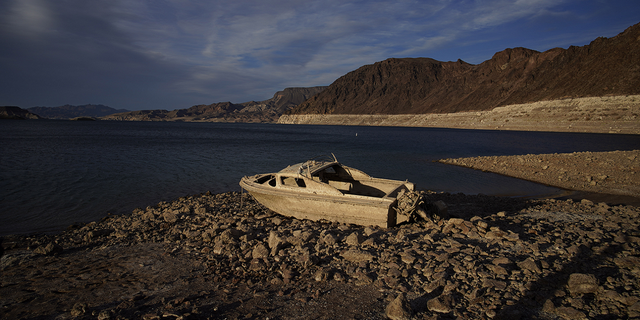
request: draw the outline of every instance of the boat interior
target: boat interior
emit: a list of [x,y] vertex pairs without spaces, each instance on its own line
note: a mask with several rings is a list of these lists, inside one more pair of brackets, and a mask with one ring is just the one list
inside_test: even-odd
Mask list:
[[[359,170],[340,165],[339,163],[335,163],[320,170],[313,172],[310,177],[300,174],[282,173],[261,175],[255,181],[256,183],[273,187],[282,186],[314,189],[319,188],[324,184],[332,187],[338,190],[344,195],[354,195],[381,198],[395,198],[400,190],[407,189],[406,182],[384,179],[374,178]],[[319,183],[305,182],[306,178]]]

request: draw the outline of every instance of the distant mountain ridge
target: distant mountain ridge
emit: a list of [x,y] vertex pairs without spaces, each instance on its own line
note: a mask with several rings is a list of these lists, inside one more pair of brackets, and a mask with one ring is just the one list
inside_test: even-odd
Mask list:
[[16,106],[0,106],[0,119],[16,119],[20,120],[35,119],[40,119],[41,117],[28,111],[28,110],[23,109]]
[[319,85],[318,87],[302,88],[287,88],[281,91],[276,92],[272,98],[262,101],[253,101],[237,104],[230,102],[223,102],[206,105],[196,105],[186,109],[177,109],[172,111],[164,110],[151,110],[131,111],[100,117],[104,120],[133,121],[197,121],[220,122],[276,122],[283,113],[305,101],[312,96],[322,91],[328,87]]
[[507,49],[497,53],[489,60],[475,66],[460,60],[453,62],[442,62],[427,58],[393,58],[362,67],[339,78],[325,90],[286,113],[294,115],[315,114],[419,114],[490,110],[500,106],[566,98],[640,94],[640,24],[636,24],[613,38],[599,38],[582,47],[556,48],[541,52],[524,48]]
[[67,104],[66,105],[55,107],[35,107],[27,108],[27,110],[42,117],[50,119],[69,119],[81,117],[100,117],[116,113],[125,112],[130,111],[125,109],[116,109],[103,105],[97,105],[89,104],[76,106]]

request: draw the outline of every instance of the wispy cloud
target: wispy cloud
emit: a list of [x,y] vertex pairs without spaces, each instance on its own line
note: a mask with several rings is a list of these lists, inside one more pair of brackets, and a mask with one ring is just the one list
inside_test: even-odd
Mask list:
[[[156,0],[88,2],[80,0],[55,1],[33,0],[8,0],[0,3],[0,48],[0,69],[14,80],[0,80],[0,104],[52,104],[93,102],[110,104],[119,108],[179,108],[198,103],[265,99],[287,86],[327,85],[340,76],[363,65],[393,57],[430,57],[443,60],[463,59],[476,64],[507,47],[531,44],[554,46],[572,44],[572,40],[612,28],[605,23],[613,19],[631,25],[638,6],[602,3],[597,1],[557,0],[440,0],[432,1],[410,0],[389,1],[341,0],[311,1],[290,0],[264,1],[255,0],[235,1]],[[586,19],[574,26],[566,22],[579,22],[582,15],[603,16],[598,23],[588,23]],[[546,40],[532,33],[532,27],[544,28]],[[39,86],[40,96],[25,98],[34,86]]]
[[11,3],[7,11],[9,13],[6,17],[6,23],[5,27],[20,36],[31,38],[43,36],[50,31],[53,26],[53,13],[49,8],[47,2],[42,0],[26,0],[24,1],[16,1]]

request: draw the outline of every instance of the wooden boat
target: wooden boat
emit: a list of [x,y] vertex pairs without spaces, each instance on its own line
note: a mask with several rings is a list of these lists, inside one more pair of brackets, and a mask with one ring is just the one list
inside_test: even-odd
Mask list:
[[363,225],[375,225],[383,227],[392,227],[399,223],[409,221],[417,208],[422,217],[419,195],[414,190],[415,186],[412,182],[377,178],[372,177],[361,171],[341,164],[333,156],[332,160],[323,161],[311,160],[290,166],[276,173],[269,173],[243,177],[240,182],[240,186],[247,191],[260,203],[275,212],[300,219],[326,220]]

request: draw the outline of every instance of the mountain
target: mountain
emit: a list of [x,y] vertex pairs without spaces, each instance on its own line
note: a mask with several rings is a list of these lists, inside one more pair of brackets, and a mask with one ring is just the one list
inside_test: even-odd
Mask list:
[[116,109],[102,105],[93,105],[91,104],[75,106],[66,104],[58,107],[33,107],[26,109],[31,112],[39,115],[42,117],[52,119],[69,119],[81,117],[100,117],[112,114],[130,111],[123,109]]
[[0,119],[18,119],[22,120],[27,119],[41,119],[38,115],[32,113],[27,110],[14,106],[2,106],[0,109]]
[[417,114],[491,110],[495,107],[555,99],[640,94],[640,24],[636,24],[613,38],[599,38],[582,47],[556,48],[543,52],[522,48],[507,49],[495,54],[491,59],[475,65],[459,60],[455,62],[442,62],[427,58],[393,58],[362,67],[339,78],[325,90],[286,113],[291,114]]
[[228,122],[276,122],[283,113],[303,102],[310,97],[324,90],[326,87],[318,86],[320,87],[302,88],[287,88],[282,91],[276,92],[272,98],[264,101],[253,101],[237,104],[229,102],[223,102],[206,105],[199,105],[193,106],[187,109],[179,109],[171,111],[163,110],[148,110],[124,112],[102,117],[103,120],[136,121],[195,121]]
[[258,112],[267,110],[271,110],[277,114],[281,114],[298,105],[305,101],[311,97],[327,88],[327,86],[316,86],[318,87],[301,88],[303,87],[293,88],[286,88],[282,91],[277,91],[271,99],[270,99],[259,102],[252,101],[243,103],[244,108],[244,112]]
[[109,115],[100,119],[107,120],[130,121],[197,121],[215,118],[216,119],[222,118],[227,114],[232,113],[237,110],[242,109],[241,105],[234,104],[230,102],[225,102],[208,105],[197,105],[187,109],[179,109],[171,111],[163,110],[151,110],[131,111]]

